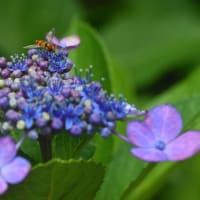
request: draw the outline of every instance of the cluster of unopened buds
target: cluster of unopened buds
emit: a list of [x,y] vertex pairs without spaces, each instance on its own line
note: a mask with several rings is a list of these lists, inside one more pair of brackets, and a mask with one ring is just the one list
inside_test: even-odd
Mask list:
[[[83,134],[88,135],[99,134],[103,137],[106,138],[112,134],[135,146],[131,151],[133,155],[146,161],[153,162],[158,162],[170,160],[175,161],[186,159],[200,150],[200,131],[189,131],[182,135],[177,137],[182,128],[182,123],[181,116],[175,108],[168,104],[158,106],[148,111],[137,110],[134,106],[129,104],[121,94],[117,99],[114,95],[107,94],[100,82],[96,82],[92,80],[92,67],[85,71],[84,75],[77,70],[73,63],[68,57],[69,51],[79,46],[80,42],[79,37],[75,35],[58,40],[51,30],[47,35],[45,41],[41,40],[37,40],[35,45],[27,46],[28,50],[27,55],[13,55],[10,60],[0,56],[0,130],[1,134],[0,141],[0,194],[2,194],[7,190],[8,184],[15,184],[21,182],[27,175],[30,170],[31,166],[29,161],[17,155],[18,150],[25,139],[38,140],[40,144],[47,138],[64,131],[72,137],[78,137]],[[143,120],[135,120],[128,123],[127,128],[127,136],[120,134],[116,131],[116,122],[128,119],[129,117],[143,116]],[[12,132],[18,132],[22,135],[20,140],[16,142],[12,138]],[[46,161],[50,159],[49,155],[43,157]]]

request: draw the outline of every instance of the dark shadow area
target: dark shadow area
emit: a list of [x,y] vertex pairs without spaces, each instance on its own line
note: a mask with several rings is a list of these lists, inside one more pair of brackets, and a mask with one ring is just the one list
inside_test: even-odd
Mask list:
[[185,64],[181,64],[180,66],[170,67],[171,69],[162,74],[158,79],[142,88],[138,87],[137,93],[139,96],[143,96],[144,94],[150,96],[154,96],[159,94],[173,86],[175,84],[176,84],[187,77],[194,69],[195,64],[189,63]]

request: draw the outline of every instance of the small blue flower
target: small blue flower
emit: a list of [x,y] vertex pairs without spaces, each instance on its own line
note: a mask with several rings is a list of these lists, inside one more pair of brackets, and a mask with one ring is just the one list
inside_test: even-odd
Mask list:
[[73,64],[66,56],[61,53],[47,51],[44,49],[43,49],[39,51],[41,55],[42,56],[47,59],[49,63],[49,68],[47,69],[51,72],[57,72],[59,73],[66,72],[70,71],[73,65]]
[[65,111],[64,105],[59,103],[54,102],[52,101],[49,105],[46,110],[51,116],[53,118],[58,118],[62,119],[64,115]]
[[17,55],[11,57],[11,61],[12,60],[9,64],[8,62],[8,69],[11,71],[19,70],[22,71],[26,71],[28,67],[28,64],[26,59],[27,59],[25,55],[22,54],[21,56]]
[[44,92],[44,88],[38,88],[38,86],[35,80],[31,77],[22,79],[21,84],[21,88],[22,90],[26,95],[29,99],[30,101],[32,100],[36,100],[41,98]]
[[34,120],[40,117],[41,117],[42,113],[42,109],[41,105],[27,104],[25,104],[24,108],[23,106],[22,118],[25,122],[26,128],[31,128],[33,124]]
[[54,75],[49,79],[48,84],[48,89],[50,93],[50,94],[54,96],[54,95],[61,94],[62,88],[63,85],[62,80],[59,74],[56,74]]
[[17,148],[14,142],[9,136],[5,136],[0,138],[0,172],[1,170],[0,177],[0,195],[2,195],[8,188],[8,184],[17,184],[21,182],[28,174],[30,170],[31,166],[29,162],[25,159],[22,157],[18,156],[16,157]]
[[84,111],[82,107],[76,107],[71,104],[70,105],[69,104],[65,110],[64,117],[65,115],[65,128],[66,130],[70,130],[71,129],[73,125],[76,125],[74,124],[81,126],[81,128],[83,124],[82,123],[82,122],[79,117],[83,114],[83,110]]

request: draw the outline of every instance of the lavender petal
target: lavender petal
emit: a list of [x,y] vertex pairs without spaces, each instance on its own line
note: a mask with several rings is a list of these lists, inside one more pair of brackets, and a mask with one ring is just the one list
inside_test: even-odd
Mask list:
[[9,136],[5,136],[5,137],[0,138],[0,167],[2,166],[14,158],[16,154],[16,147],[14,142]]
[[154,148],[132,148],[131,151],[132,154],[138,158],[145,161],[150,162],[162,162],[168,160],[167,157],[163,151],[158,150]]
[[132,121],[131,123],[130,121],[127,127],[127,136],[130,142],[135,145],[141,147],[153,147],[154,145],[155,139],[152,133],[145,124],[145,122],[139,121]]
[[183,160],[188,158],[192,156],[200,150],[200,131],[187,131],[187,132],[178,137],[167,145],[165,150],[164,151],[170,160],[175,161]]
[[16,157],[13,161],[4,167],[2,168],[1,172],[2,176],[8,183],[12,184],[16,184],[22,181],[27,175],[30,170],[31,166],[29,162],[25,159],[21,157]]
[[8,186],[4,179],[0,176],[0,195],[2,195],[5,191],[6,193],[6,191],[8,187]]
[[168,104],[163,105],[157,106],[156,106],[148,112],[145,121],[146,123],[152,131],[157,140],[161,140],[167,143],[168,142],[176,137],[180,132],[182,128],[182,121],[181,116],[177,110],[172,106]]
[[66,47],[67,49],[71,49],[75,48],[80,45],[80,40],[79,36],[75,35],[73,35],[71,36],[65,37],[60,40],[60,46],[64,48]]

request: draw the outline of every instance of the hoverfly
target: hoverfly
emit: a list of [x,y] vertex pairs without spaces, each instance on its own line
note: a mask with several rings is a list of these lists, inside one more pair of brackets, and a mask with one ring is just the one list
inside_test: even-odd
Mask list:
[[37,48],[42,48],[47,50],[48,51],[55,51],[56,49],[56,45],[52,42],[54,35],[54,31],[55,33],[54,29],[50,31],[49,31],[46,37],[47,38],[47,42],[46,40],[35,40],[35,44],[30,45],[23,47],[28,49]]
[[73,49],[79,46],[80,42],[80,40],[79,36],[75,35],[70,35],[72,36],[65,37],[60,40],[56,37],[54,33],[55,33],[54,29],[50,31],[49,31],[46,36],[46,40],[37,40],[36,39],[35,44],[26,46],[23,48],[29,48],[27,49],[34,48],[41,48],[45,49],[49,51],[55,51],[60,49],[69,50]]

